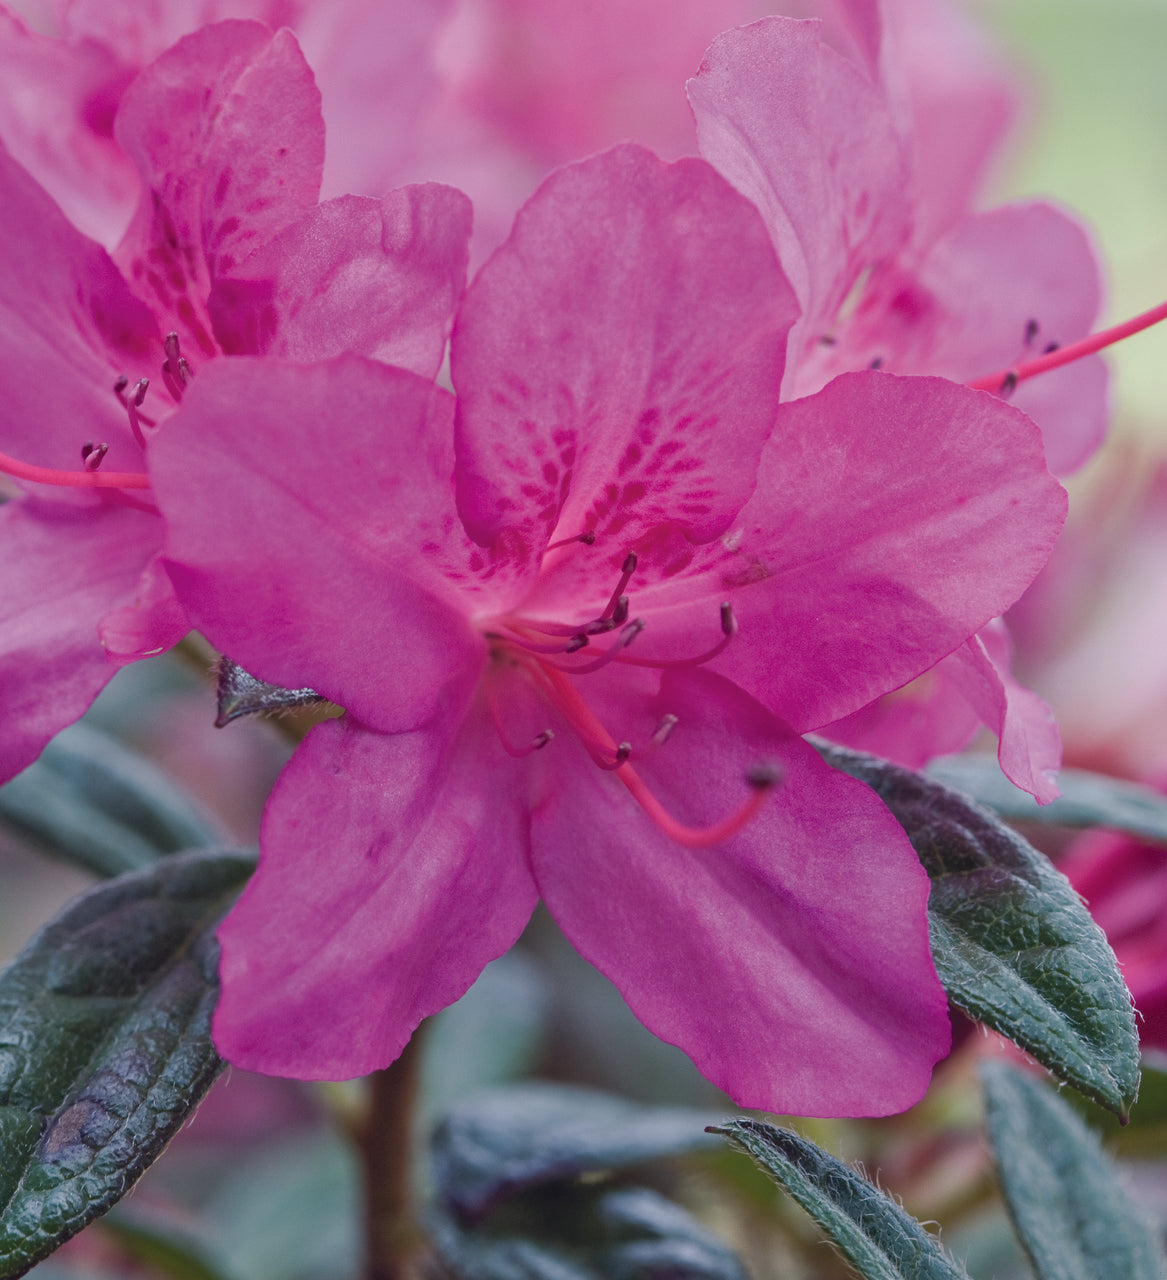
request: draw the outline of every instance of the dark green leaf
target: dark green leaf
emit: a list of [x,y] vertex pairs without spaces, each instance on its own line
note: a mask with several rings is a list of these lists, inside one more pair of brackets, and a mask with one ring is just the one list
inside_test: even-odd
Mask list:
[[255,865],[251,856],[241,851],[210,850],[176,855],[89,891],[48,925],[0,976],[0,1278],[18,1275],[120,1199],[162,1150],[207,1089],[222,1065],[210,1042],[210,1018],[217,996],[217,950],[212,930]]
[[944,1251],[938,1241],[882,1191],[838,1159],[792,1131],[746,1118],[725,1123],[716,1130],[754,1158],[815,1220],[854,1267],[868,1280],[967,1280],[966,1274]]
[[1095,1280],[1102,1276],[1118,1280],[1162,1280],[1164,1273],[1158,1243],[1134,1206],[1096,1136],[1064,1101],[1031,1075],[1004,1063],[985,1063],[981,1069],[986,1105],[986,1119],[1004,1195],[1017,1232],[1040,1280]]
[[106,877],[147,867],[162,855],[219,842],[224,836],[193,802],[158,769],[105,734],[84,724],[72,725],[48,744],[40,759],[0,789],[0,820],[56,857]]
[[310,688],[290,690],[259,680],[230,659],[224,656],[217,662],[217,691],[218,713],[215,723],[221,728],[241,717],[260,714],[279,715],[301,707],[323,704],[326,700]]
[[1167,843],[1167,797],[1147,787],[1087,771],[1063,769],[1057,777],[1062,796],[1048,805],[1040,805],[1029,795],[1015,787],[1001,771],[993,756],[974,754],[941,758],[928,766],[926,773],[937,781],[967,795],[1008,819],[1078,828],[1105,827],[1129,833],[1147,840]]
[[819,746],[827,761],[871,785],[903,826],[932,881],[928,915],[933,953],[940,978],[956,1006],[1014,1041],[1052,1071],[1110,1110],[1126,1116],[1138,1093],[1139,1044],[1130,997],[1106,938],[1064,876],[1040,853],[988,811],[938,783],[874,757],[832,746]]
[[453,1109],[434,1133],[432,1163],[436,1183],[446,1201],[466,1217],[479,1217],[500,1199],[534,1185],[709,1147],[712,1143],[703,1130],[710,1120],[708,1113],[679,1108],[651,1108],[588,1090],[544,1083],[484,1090]]

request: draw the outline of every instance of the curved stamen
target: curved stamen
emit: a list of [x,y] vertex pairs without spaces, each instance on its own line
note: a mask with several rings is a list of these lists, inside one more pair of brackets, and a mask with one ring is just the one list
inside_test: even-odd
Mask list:
[[487,678],[485,686],[489,709],[501,744],[508,754],[514,758],[524,758],[545,747],[554,739],[554,732],[549,729],[541,731],[525,746],[517,746],[510,740],[503,727],[503,720],[493,679]]
[[679,722],[679,718],[675,714],[666,713],[662,718],[651,738],[651,742],[654,747],[662,747],[671,735],[673,730]]
[[146,489],[150,487],[149,477],[141,473],[102,472],[93,470],[67,471],[27,464],[0,452],[0,471],[21,479],[34,482],[67,487],[81,487],[131,489]]
[[108,443],[95,444],[87,441],[82,447],[81,452],[82,462],[84,470],[92,472],[97,470],[108,451],[109,447]]
[[627,765],[617,771],[617,775],[643,810],[669,838],[689,848],[707,848],[722,842],[737,834],[757,815],[765,801],[767,793],[781,780],[779,772],[771,766],[759,765],[750,770],[746,780],[752,791],[751,796],[737,812],[708,827],[696,828],[680,823],[668,813],[632,767]]
[[615,659],[623,664],[662,669],[684,669],[706,663],[723,652],[737,632],[736,620],[729,602],[723,602],[720,608],[721,627],[723,634],[723,638],[708,650],[692,658],[680,659],[657,659],[637,657],[622,654]]
[[484,638],[502,640],[535,654],[557,655],[574,653],[588,645],[589,641],[587,635],[577,630],[571,633],[565,642],[550,644],[544,644],[531,639],[529,636],[541,634],[539,629],[508,624],[509,636],[498,632],[486,632]]
[[616,640],[601,656],[589,662],[576,666],[568,666],[548,663],[556,669],[572,675],[586,674],[599,670],[613,661],[621,660],[620,655],[636,638],[644,628],[645,624],[638,619],[625,626]]
[[589,546],[594,545],[596,539],[596,535],[594,531],[587,531],[585,533],[562,539],[547,545],[545,549],[545,553],[575,543],[580,543]]
[[1077,342],[1048,351],[1040,356],[1009,369],[966,383],[969,388],[1007,393],[1020,382],[1070,363],[1102,349],[1167,319],[1167,301],[1114,327],[1089,336]]
[[614,759],[610,761],[596,759],[595,762],[599,768],[605,771],[614,771],[619,769],[630,757],[632,750],[631,743],[624,741],[617,746]]

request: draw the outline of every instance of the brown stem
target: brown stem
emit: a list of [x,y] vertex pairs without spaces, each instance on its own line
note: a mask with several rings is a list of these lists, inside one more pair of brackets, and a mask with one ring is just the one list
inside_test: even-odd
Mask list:
[[408,1280],[417,1274],[413,1264],[422,1242],[413,1204],[413,1124],[424,1023],[415,1033],[400,1057],[388,1067],[368,1077],[367,1111],[356,1137],[364,1178],[365,1210],[366,1280]]

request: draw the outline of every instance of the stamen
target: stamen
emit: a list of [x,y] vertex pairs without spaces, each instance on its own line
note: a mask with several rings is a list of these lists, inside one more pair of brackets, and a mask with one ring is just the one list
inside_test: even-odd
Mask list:
[[578,542],[588,546],[594,545],[596,539],[596,535],[594,531],[588,531],[582,534],[562,539],[548,545],[544,551],[549,551]]
[[619,769],[630,757],[632,750],[630,742],[622,742],[617,746],[614,759],[610,762],[602,760],[596,760],[598,767],[606,771],[614,771]]
[[82,446],[81,453],[83,466],[86,471],[93,472],[97,470],[108,451],[109,447],[108,443],[103,442],[97,446],[92,442],[87,442]]
[[573,653],[586,646],[589,642],[587,635],[577,631],[573,632],[566,642],[547,644],[541,643],[530,638],[531,634],[541,634],[537,628],[510,627],[511,635],[504,635],[499,632],[486,632],[484,637],[490,640],[501,640],[520,647],[531,653],[554,655]]
[[645,625],[642,620],[637,619],[625,626],[616,640],[600,657],[583,665],[570,667],[553,664],[557,669],[573,675],[588,674],[600,669],[613,661],[620,660],[623,652],[644,629]]
[[671,735],[673,730],[680,720],[675,714],[666,713],[662,718],[650,740],[653,746],[662,747]]
[[703,828],[690,827],[680,823],[668,813],[642,780],[629,765],[618,770],[617,775],[643,810],[669,838],[689,848],[707,848],[723,842],[740,832],[759,812],[769,791],[782,780],[780,771],[772,765],[760,764],[750,769],[745,779],[752,791],[751,796],[738,811],[719,822]]
[[487,679],[485,684],[489,709],[500,741],[506,752],[514,758],[524,758],[545,747],[555,738],[552,730],[546,729],[537,734],[529,743],[523,746],[517,746],[511,742],[503,728],[503,721],[493,680]]
[[873,371],[877,371],[881,369],[885,359],[881,356],[875,356],[870,362],[868,368]]
[[120,375],[114,385],[115,393],[127,412],[131,430],[139,447],[145,449],[146,441],[141,428],[143,424],[150,427],[156,426],[155,420],[139,411],[149,386],[149,379],[143,378],[135,384],[131,394],[127,395],[128,379],[125,375]]
[[622,565],[621,577],[606,607],[600,616],[601,620],[609,618],[613,616],[638,565],[638,555],[634,552],[629,552]]
[[704,664],[723,652],[737,632],[737,623],[730,604],[724,601],[720,607],[720,618],[723,638],[707,651],[692,658],[680,659],[657,659],[634,657],[622,655],[617,659],[625,664],[663,669],[683,669]]
[[1030,318],[1026,324],[1024,336],[1024,344],[1027,348],[1032,347],[1040,329],[1039,323],[1036,319]]
[[146,489],[150,487],[149,476],[139,473],[99,472],[94,470],[66,471],[27,464],[0,452],[0,471],[20,479],[34,482],[67,487],[117,488],[124,489]]
[[1167,301],[1125,322],[1076,342],[1055,349],[1013,368],[966,383],[970,388],[999,392],[1037,375],[1060,367],[1094,353],[1167,319]]

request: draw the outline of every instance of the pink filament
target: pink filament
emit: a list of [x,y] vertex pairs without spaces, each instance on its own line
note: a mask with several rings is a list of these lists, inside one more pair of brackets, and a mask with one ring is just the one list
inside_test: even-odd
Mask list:
[[0,452],[0,470],[19,479],[58,486],[86,488],[149,489],[149,477],[143,473],[88,471],[64,471],[24,463]]
[[1006,370],[966,383],[970,388],[992,391],[999,391],[1035,376],[1073,362],[1152,326],[1167,318],[1167,301],[1120,324]]

